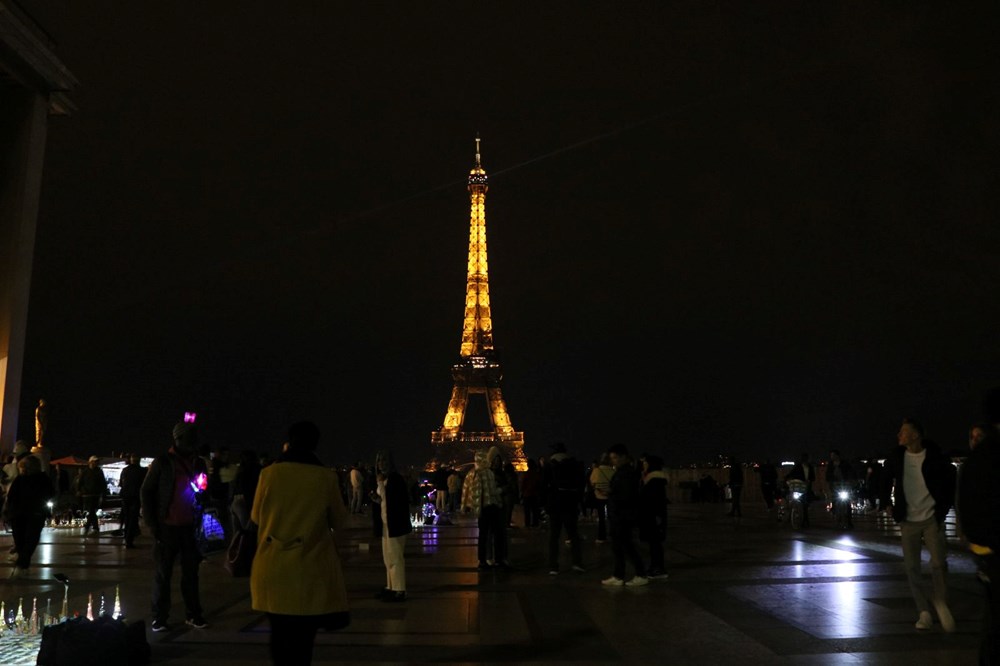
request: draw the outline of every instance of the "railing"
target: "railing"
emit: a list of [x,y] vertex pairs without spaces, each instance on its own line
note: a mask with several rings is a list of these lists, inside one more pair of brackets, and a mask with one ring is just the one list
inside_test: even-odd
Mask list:
[[524,432],[514,432],[510,434],[501,434],[494,432],[467,432],[449,433],[438,431],[432,432],[431,439],[432,443],[470,443],[503,442],[516,443],[524,441]]

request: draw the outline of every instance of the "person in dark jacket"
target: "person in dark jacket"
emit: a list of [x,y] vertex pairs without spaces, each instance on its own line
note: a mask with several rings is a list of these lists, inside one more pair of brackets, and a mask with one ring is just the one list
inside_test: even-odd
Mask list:
[[930,553],[933,588],[931,600],[944,630],[948,632],[954,631],[955,623],[947,604],[946,574],[947,570],[944,520],[952,505],[955,494],[955,469],[935,444],[924,440],[924,431],[920,424],[910,419],[904,419],[898,434],[899,447],[887,458],[883,481],[883,505],[888,507],[890,496],[892,517],[900,526],[905,568],[911,592],[919,613],[915,626],[919,631],[932,628],[931,606],[922,588],[921,577],[921,544],[926,545]]
[[377,453],[376,464],[378,488],[377,492],[383,524],[382,542],[383,558],[386,570],[386,587],[378,593],[377,597],[386,602],[401,602],[406,600],[406,582],[404,552],[406,537],[412,530],[409,509],[409,496],[406,482],[402,475],[397,471],[390,452],[384,450]]
[[252,450],[244,450],[241,454],[236,474],[230,486],[231,495],[230,508],[234,530],[245,530],[249,528],[250,522],[250,512],[253,505],[261,471],[258,455]]
[[197,455],[197,433],[194,424],[181,422],[173,428],[174,444],[167,453],[156,458],[150,466],[141,489],[142,515],[155,540],[153,552],[154,568],[154,586],[152,602],[153,621],[151,627],[154,632],[166,631],[171,605],[171,579],[174,562],[179,556],[181,565],[181,590],[184,601],[188,625],[200,629],[207,626],[202,614],[199,592],[198,570],[202,557],[196,541],[196,531],[201,517],[198,494],[208,489],[207,467],[203,459]]
[[760,477],[760,484],[762,496],[765,502],[766,509],[770,512],[773,507],[777,488],[777,470],[768,457],[764,463],[759,466],[758,470]]
[[803,510],[803,515],[802,528],[808,528],[810,523],[809,518],[809,504],[814,495],[813,490],[813,485],[816,479],[816,474],[814,466],[810,463],[810,457],[808,453],[803,452],[800,457],[800,462],[793,467],[785,477],[786,481],[796,479],[803,481],[806,485],[806,491],[801,499]]
[[146,475],[146,469],[140,466],[140,457],[134,453],[129,456],[128,465],[123,468],[119,479],[120,495],[122,503],[121,519],[124,535],[124,544],[127,549],[135,548],[134,541],[140,530],[139,526],[141,503],[141,487]]
[[81,501],[82,507],[87,513],[87,520],[84,532],[85,536],[92,529],[92,536],[98,536],[100,531],[98,517],[98,512],[103,504],[103,500],[107,492],[107,481],[103,471],[99,466],[99,457],[91,456],[88,460],[88,466],[82,469],[77,480],[76,492]]
[[15,566],[9,578],[18,578],[27,574],[31,558],[37,547],[48,512],[48,503],[54,495],[54,490],[49,476],[41,471],[41,462],[35,456],[26,456],[18,462],[18,475],[11,483],[3,509],[4,518],[11,527],[17,557]]
[[642,459],[643,471],[642,486],[639,493],[638,531],[640,540],[649,544],[650,564],[647,574],[649,578],[666,578],[663,543],[666,537],[667,515],[667,479],[663,470],[664,464],[663,459],[653,455],[644,455]]
[[571,547],[572,569],[577,572],[583,572],[581,546],[578,531],[578,520],[580,503],[585,482],[583,465],[575,458],[569,455],[563,443],[555,443],[545,473],[546,496],[548,500],[547,511],[549,518],[549,575],[559,575],[560,534],[564,528]]
[[729,487],[731,494],[731,509],[727,515],[731,517],[742,517],[741,500],[742,492],[744,481],[744,472],[742,462],[735,456],[730,456],[729,481]]
[[848,528],[853,528],[853,506],[855,487],[857,479],[852,464],[842,458],[839,450],[831,449],[825,469],[825,482],[833,501],[838,501],[836,493],[840,490],[845,490],[850,493],[850,505],[846,513]]
[[1000,387],[988,393],[984,405],[988,422],[970,428],[970,454],[964,462],[960,471],[958,497],[959,523],[970,548],[977,560],[981,574],[979,578],[985,589],[984,610],[982,622],[979,664],[1000,664],[1000,594],[997,589],[1000,579]]
[[520,494],[523,506],[524,518],[524,527],[529,528],[539,527],[541,510],[540,501],[542,490],[541,486],[544,482],[541,471],[535,459],[529,458],[527,462],[527,469],[521,477]]
[[[602,581],[603,586],[640,586],[648,584],[645,569],[634,540],[634,534],[638,519],[639,503],[640,475],[624,444],[616,444],[609,449],[609,455],[615,471],[609,488],[608,514],[614,561],[614,569],[611,577]],[[632,562],[635,570],[635,577],[625,583],[626,557]]]

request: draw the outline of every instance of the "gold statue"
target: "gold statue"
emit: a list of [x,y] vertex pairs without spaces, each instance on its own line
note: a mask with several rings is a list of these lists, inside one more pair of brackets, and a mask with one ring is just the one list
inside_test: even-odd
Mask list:
[[48,422],[48,407],[45,399],[39,399],[38,405],[35,411],[35,446],[44,446]]

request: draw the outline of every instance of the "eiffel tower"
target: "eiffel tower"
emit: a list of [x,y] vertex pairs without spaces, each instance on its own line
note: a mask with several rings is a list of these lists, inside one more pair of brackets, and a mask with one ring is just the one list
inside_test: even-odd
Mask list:
[[[431,435],[434,458],[432,466],[470,461],[475,451],[495,446],[520,472],[527,468],[523,447],[524,443],[523,432],[514,431],[501,391],[502,370],[494,349],[489,295],[485,211],[485,199],[488,188],[487,175],[481,164],[480,140],[477,136],[475,163],[467,181],[471,202],[466,302],[459,362],[452,367],[454,386],[442,427]],[[485,432],[465,432],[463,428],[469,395],[484,394],[493,431]]]

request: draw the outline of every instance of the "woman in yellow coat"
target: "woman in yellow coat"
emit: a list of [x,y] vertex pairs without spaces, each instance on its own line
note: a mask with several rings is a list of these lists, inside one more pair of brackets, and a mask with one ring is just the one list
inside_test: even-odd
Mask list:
[[280,461],[262,470],[251,514],[252,521],[258,525],[258,544],[251,575],[252,606],[256,610],[266,612],[271,625],[271,655],[273,663],[290,666],[311,663],[314,641],[318,629],[335,630],[350,623],[345,583],[332,531],[342,528],[347,517],[335,472],[322,466],[315,453],[319,438],[318,428],[310,422],[299,422],[289,428],[288,447]]

